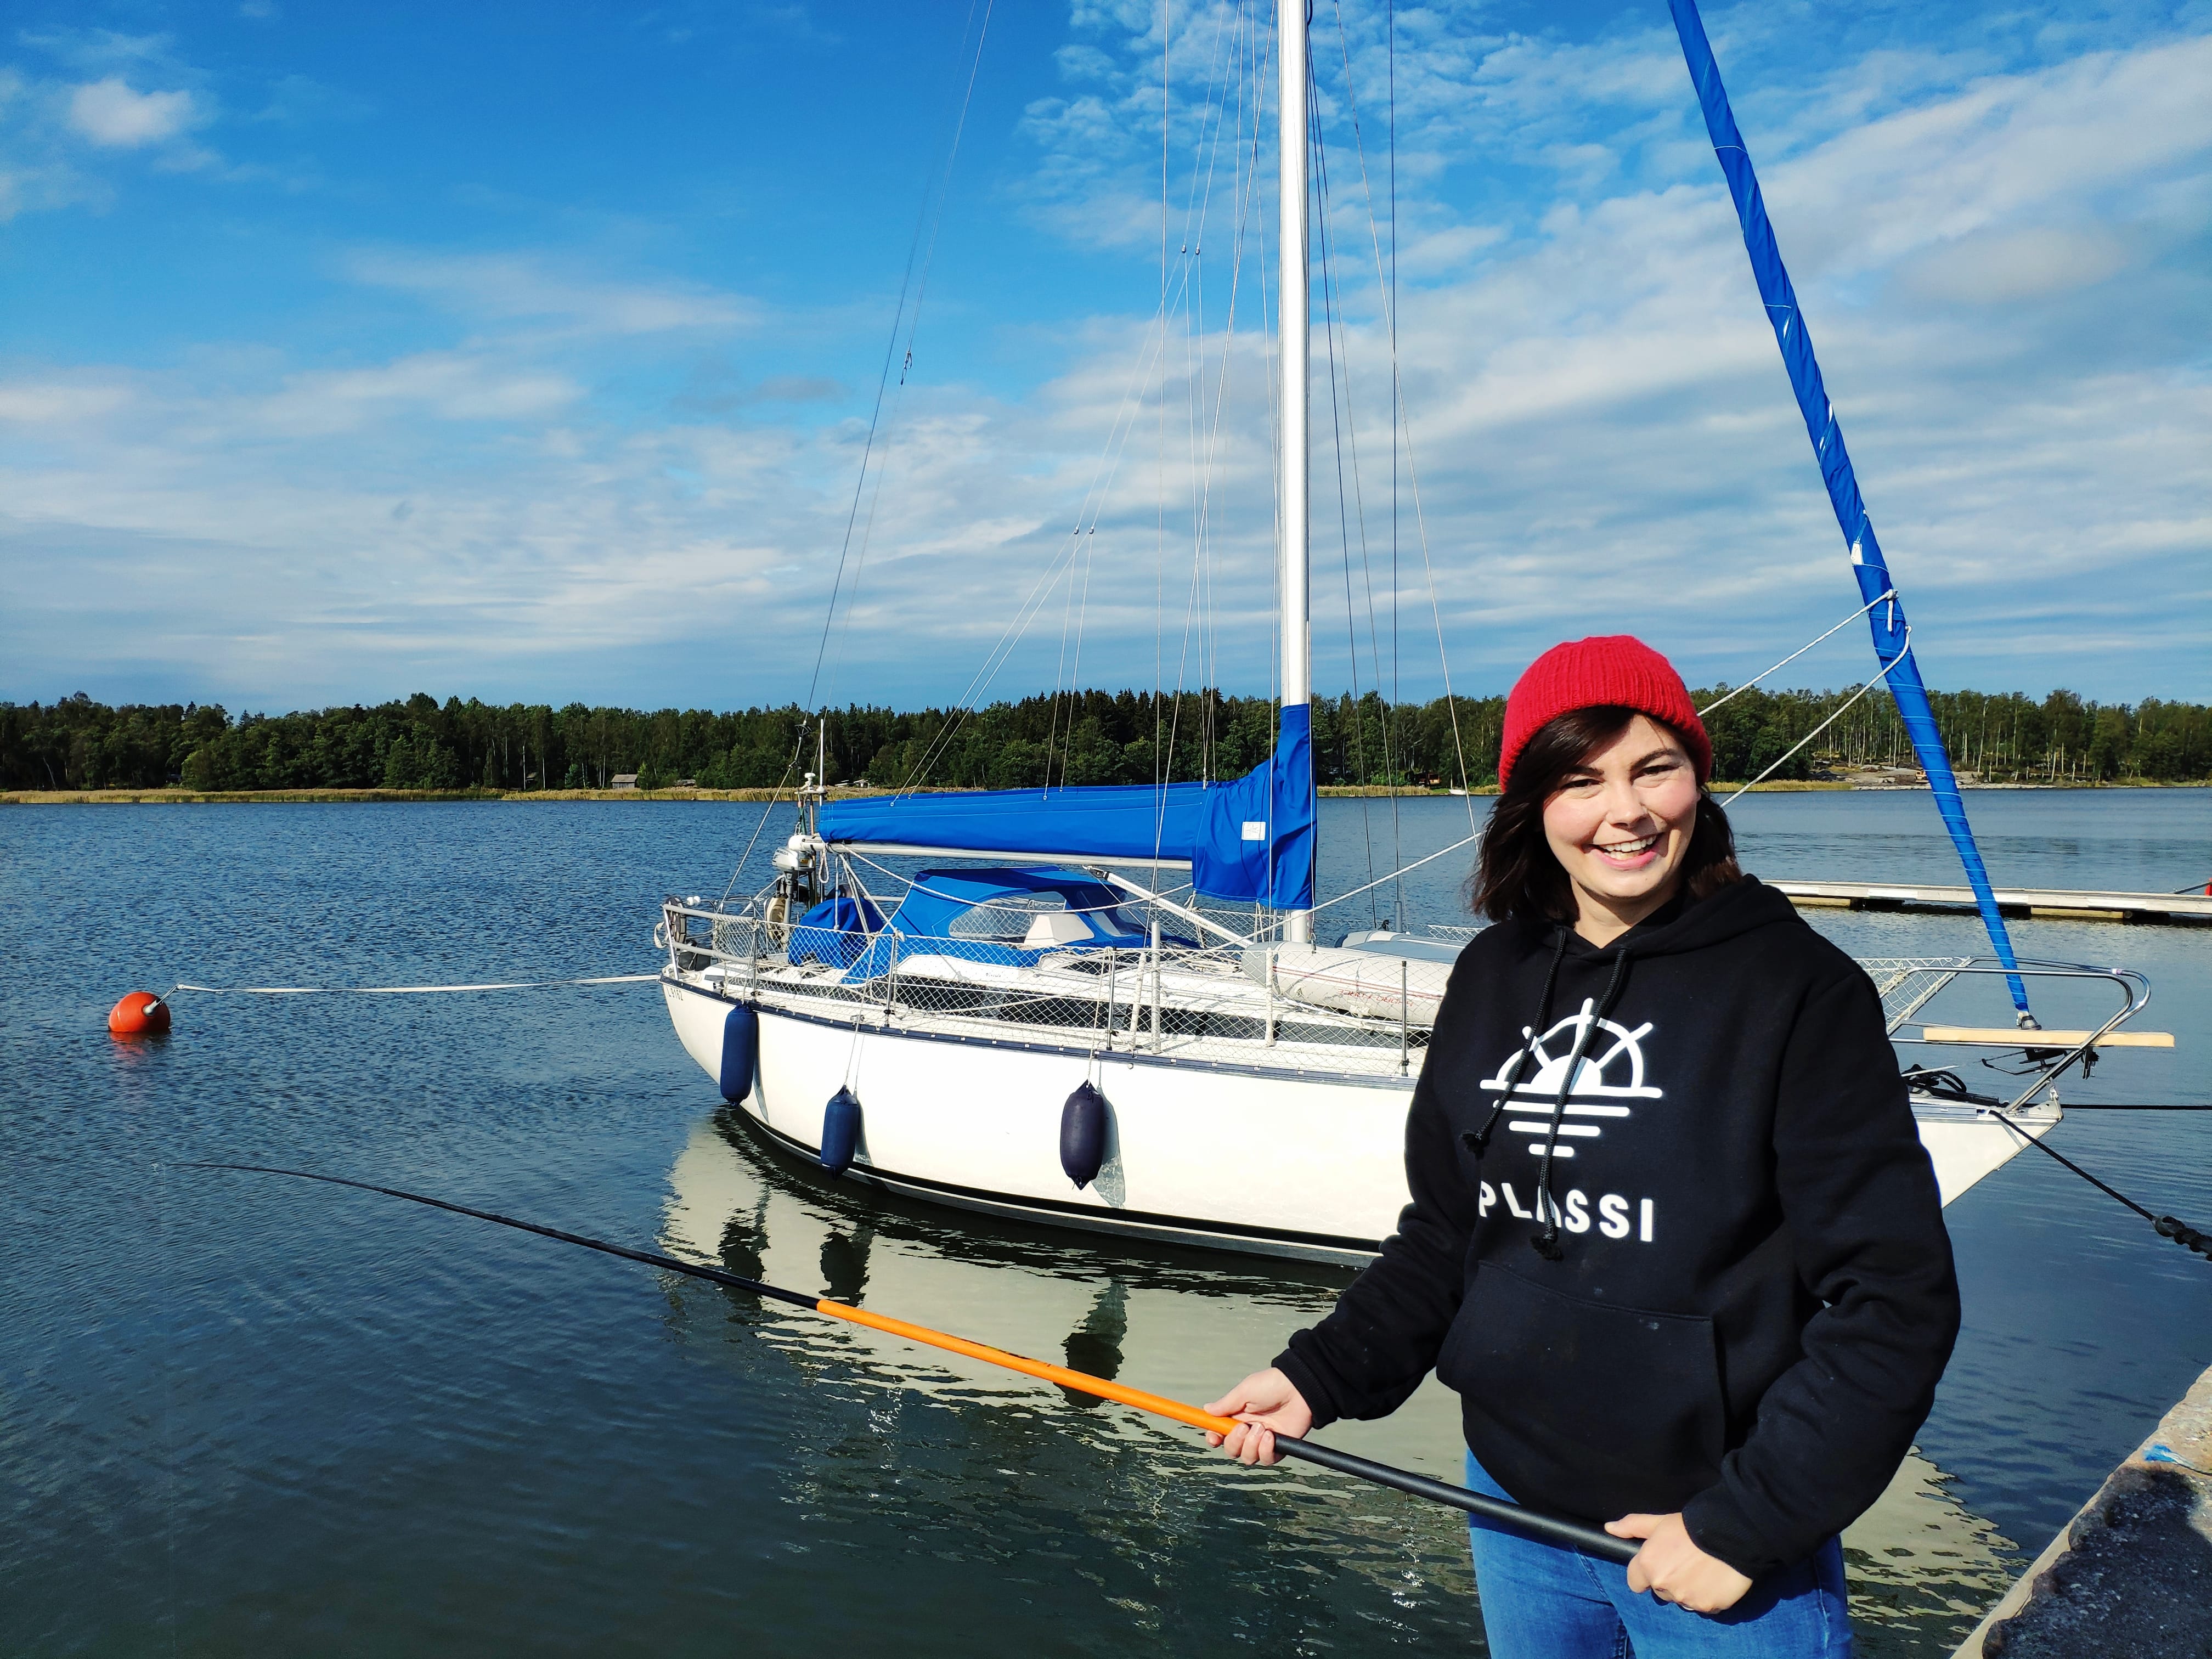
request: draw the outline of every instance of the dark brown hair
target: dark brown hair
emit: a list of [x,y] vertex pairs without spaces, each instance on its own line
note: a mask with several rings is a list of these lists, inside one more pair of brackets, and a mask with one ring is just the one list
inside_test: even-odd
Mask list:
[[[1577,912],[1566,873],[1550,848],[1541,822],[1544,805],[1571,771],[1622,732],[1640,711],[1604,704],[1566,712],[1539,728],[1522,750],[1484,830],[1476,871],[1469,882],[1470,908],[1494,921],[1516,918],[1572,923]],[[1727,816],[1701,780],[1694,822],[1681,872],[1682,889],[1694,902],[1741,878]]]

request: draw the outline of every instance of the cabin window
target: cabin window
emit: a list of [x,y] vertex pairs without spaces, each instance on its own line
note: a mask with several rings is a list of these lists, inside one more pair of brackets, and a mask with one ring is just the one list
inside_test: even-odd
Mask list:
[[1018,945],[1029,934],[1036,919],[1066,914],[1070,908],[1065,897],[1056,892],[1007,894],[978,904],[957,915],[950,924],[950,933],[955,938],[986,940]]

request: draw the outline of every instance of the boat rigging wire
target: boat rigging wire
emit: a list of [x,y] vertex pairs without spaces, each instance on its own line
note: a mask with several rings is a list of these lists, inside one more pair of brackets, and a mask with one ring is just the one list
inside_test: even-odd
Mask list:
[[[1391,422],[1389,580],[1389,584],[1392,665],[1387,730],[1395,738],[1395,744],[1386,740],[1386,757],[1393,748],[1402,761],[1405,752],[1402,718],[1396,709],[1402,696],[1399,616],[1399,412],[1394,406]],[[1395,55],[1395,0],[1386,0],[1385,18],[1387,149],[1386,204],[1391,227],[1388,280],[1382,291],[1389,319],[1387,343],[1394,362],[1396,356],[1397,254]],[[1402,860],[1402,829],[1399,793],[1395,787],[1390,796],[1393,864]],[[1407,914],[1402,887],[1395,893],[1394,918],[1403,919]],[[1341,5],[1337,8],[1341,42]]]
[[[1235,70],[1239,137],[1231,150],[1233,198],[1240,205],[1232,244],[1231,300],[1221,356],[1220,385],[1224,391],[1234,342],[1235,281],[1241,268],[1246,218],[1254,192],[1242,170],[1243,27],[1250,22],[1247,8],[1218,13],[1204,92],[1196,102],[1200,113],[1179,256],[1184,262],[1183,350],[1188,465],[1192,479],[1192,564],[1185,603],[1174,695],[1164,735],[1161,727],[1164,669],[1166,465],[1165,422],[1168,385],[1163,312],[1159,448],[1157,464],[1160,507],[1156,590],[1154,697],[1155,854],[1164,830],[1166,787],[1173,780],[1182,706],[1188,684],[1192,625],[1207,566],[1206,518],[1220,416],[1220,398],[1217,394],[1212,429],[1206,428],[1204,384],[1206,333],[1203,248],[1229,104],[1228,76]],[[1160,16],[1163,36],[1162,206],[1161,286],[1166,286],[1170,131],[1168,79],[1170,14],[1164,7]],[[1198,775],[1211,779],[1211,753],[1202,722]],[[1200,432],[1207,434],[1201,459]]]
[[[1407,407],[1397,341],[1397,319],[1392,284],[1386,275],[1359,115],[1359,109],[1340,3],[1337,9],[1340,35],[1346,62],[1345,92],[1359,169],[1390,360],[1394,410],[1394,432],[1402,430],[1408,481],[1435,629],[1448,718],[1452,734],[1461,790],[1468,792],[1470,830],[1475,828],[1469,776],[1442,623],[1440,599],[1429,542],[1409,412]],[[1393,164],[1395,169],[1395,60],[1393,57]],[[1395,197],[1393,200],[1393,239],[1395,270]]]
[[[1351,453],[1352,496],[1359,536],[1363,583],[1365,593],[1370,657],[1379,696],[1382,672],[1375,601],[1373,570],[1357,439],[1357,421],[1352,398],[1352,362],[1350,322],[1346,313],[1342,277],[1334,271],[1334,236],[1330,229],[1330,187],[1325,138],[1317,123],[1316,131],[1316,173],[1322,204],[1320,243],[1328,317],[1335,328],[1330,340],[1333,410],[1335,402],[1338,338],[1343,341],[1342,358],[1344,431],[1339,434],[1340,453],[1347,442]],[[1393,732],[1398,714],[1388,703],[1378,711],[1384,777],[1392,781],[1390,793],[1392,861],[1403,859],[1399,795],[1406,769],[1401,732]],[[1392,465],[1390,606],[1392,623],[1391,701],[1395,704],[1401,690],[1397,623],[1396,483],[1399,412],[1394,406],[1391,424]],[[1378,296],[1383,306],[1388,350],[1395,362],[1395,273],[1386,282],[1381,262],[1370,190],[1367,204],[1371,240],[1376,244]],[[1363,143],[1352,86],[1354,75],[1341,3],[1334,7],[1355,143]],[[1392,164],[1388,200],[1392,218],[1395,272],[1395,70],[1393,66],[1389,110]],[[1352,629],[1348,542],[1345,546],[1348,631]],[[1402,916],[1407,909],[1401,889],[1394,904],[1394,914]],[[1357,697],[1357,640],[1352,647],[1355,701]],[[1340,458],[1339,468],[1340,520],[1343,518],[1343,489]],[[1368,823],[1367,799],[1363,793],[1363,830]],[[1386,17],[1386,30],[1395,30],[1395,13]],[[1360,782],[1369,781],[1363,763]],[[1358,720],[1355,710],[1355,744],[1358,740]],[[1456,718],[1455,708],[1448,704],[1448,712]]]
[[1077,560],[1088,558],[1085,537],[1072,538],[1069,548],[1046,568],[1013,619],[1006,626],[949,718],[895,793],[902,796],[916,792],[939,757],[948,751],[953,739],[1004,663],[1019,644],[1031,618],[1041,611],[1065,568],[1072,581]]
[[[1146,338],[1152,343],[1133,368],[1131,377],[1079,513],[1074,534],[1079,539],[1096,537],[1097,521],[1119,469],[1128,434],[1133,430],[1141,386],[1150,384],[1150,368],[1156,359],[1159,367],[1163,422],[1167,379],[1166,352],[1167,320],[1173,308],[1180,305],[1184,311],[1187,362],[1192,313],[1188,300],[1195,275],[1200,280],[1200,296],[1197,307],[1201,334],[1203,313],[1202,271],[1196,252],[1202,248],[1206,210],[1211,200],[1212,181],[1220,142],[1220,121],[1215,120],[1211,149],[1203,137],[1204,118],[1198,149],[1207,151],[1203,191],[1195,165],[1184,211],[1186,258],[1175,291],[1170,295],[1166,289],[1165,242],[1168,205],[1165,184],[1167,149],[1165,100],[1167,95],[1166,58],[1168,22],[1163,15],[1163,289],[1155,318],[1146,324]],[[1052,696],[1052,722],[1047,742],[1042,784],[1048,792],[1052,787],[1051,764],[1059,730],[1059,714],[1064,686],[1068,704],[1068,744],[1060,750],[1062,787],[1067,787],[1074,729],[1080,714],[1079,695],[1080,659],[1089,605],[1091,576],[1095,566],[1095,540],[1084,542],[1084,567],[1079,583],[1072,575],[1068,601],[1064,615]],[[1238,37],[1227,33],[1225,21],[1217,26],[1215,41],[1218,51],[1207,82],[1207,94],[1202,106],[1211,111],[1212,88],[1219,78],[1224,60],[1219,51],[1236,46]],[[1237,256],[1232,259],[1230,337],[1232,343],[1237,273],[1241,270],[1243,220],[1240,213],[1236,246]],[[1245,200],[1250,193],[1239,167],[1237,187]],[[1073,665],[1070,667],[1068,641],[1071,620],[1074,635]],[[1156,635],[1155,724],[1157,732],[1158,641]],[[1199,508],[1199,542],[1203,543],[1203,507]],[[1179,714],[1182,672],[1179,665],[1176,708]],[[1184,648],[1185,659],[1188,655],[1188,609],[1187,605]],[[1223,375],[1225,386],[1228,346],[1224,346]],[[1196,395],[1198,380],[1192,375],[1193,395]],[[1173,750],[1173,730],[1171,726],[1169,749]],[[1219,422],[1217,398],[1216,426]],[[1195,211],[1195,229],[1191,223]]]
[[[1254,42],[1249,4],[1238,9],[1239,31],[1226,37],[1226,65],[1210,73],[1203,106],[1212,113],[1212,142],[1206,150],[1203,191],[1200,188],[1195,161],[1185,208],[1185,250],[1196,277],[1196,301],[1184,307],[1191,434],[1191,469],[1195,478],[1191,577],[1185,604],[1175,692],[1165,746],[1170,777],[1179,738],[1181,706],[1188,684],[1194,623],[1198,629],[1202,687],[1200,692],[1199,781],[1212,781],[1215,759],[1214,702],[1218,679],[1218,629],[1212,613],[1211,492],[1236,343],[1236,316],[1251,206],[1256,198],[1264,96],[1260,89],[1273,44],[1263,52]],[[1237,204],[1229,271],[1230,287],[1211,421],[1206,416],[1202,376],[1206,337],[1203,253],[1206,226],[1231,96],[1225,87],[1234,72],[1237,136],[1231,149],[1232,198]],[[1249,170],[1242,134],[1247,107],[1253,115],[1253,141]],[[1248,65],[1254,70],[1249,106],[1244,96]],[[1225,88],[1218,105],[1213,95],[1218,84]],[[1189,343],[1194,332],[1198,343],[1194,357]]]
[[[1155,359],[1147,322],[1147,347],[1135,364],[1079,511],[1069,548],[1049,563],[1012,621],[1008,623],[950,713],[951,716],[895,791],[902,795],[918,789],[1024,635],[1035,613],[1048,597],[1064,564],[1072,571],[1078,558],[1084,562],[1084,604],[1087,606],[1089,571],[1094,554],[1091,544],[1141,411],[1139,402]],[[1177,303],[1189,279],[1187,267],[1182,282],[1168,302]]]
[[1814,740],[1876,686],[1885,684],[1890,673],[1908,659],[1912,627],[1907,623],[1902,631],[1903,637],[1897,653],[1881,667],[1880,672],[1799,741],[1749,781],[1741,786],[1718,803],[1724,808],[1761,782]]
[[[809,688],[807,707],[812,708],[836,612],[842,580],[881,419],[892,364],[898,358],[901,326],[906,329],[905,363],[911,364],[913,344],[949,183],[971,104],[981,58],[995,0],[985,0],[984,12],[947,155],[936,187],[926,194],[916,223],[872,414],[830,601]],[[918,254],[921,259],[921,281],[909,313],[906,295],[914,280]],[[907,371],[902,367],[899,385],[903,388]],[[928,232],[926,253],[923,250],[925,228]]]
[[1796,652],[1728,691],[1724,695],[1698,712],[1700,720],[1744,691],[1751,689],[1765,678],[1798,659],[1877,606],[1896,597],[1895,588],[1890,587]]
[[2144,1111],[2212,1112],[2212,1103],[2144,1103],[2069,1102],[2063,1109],[2069,1114],[2081,1111]]
[[1154,787],[1159,804],[1156,816],[1155,854],[1158,848],[1160,819],[1164,819],[1167,771],[1160,758],[1161,735],[1160,702],[1164,596],[1166,477],[1166,421],[1169,380],[1167,356],[1168,301],[1169,178],[1171,104],[1171,52],[1173,34],[1171,0],[1162,0],[1160,15],[1161,64],[1160,191],[1161,205],[1158,319],[1160,375],[1154,462],[1156,520],[1154,670],[1152,700]]
[[[1072,696],[1076,688],[1095,557],[1095,536],[1146,402],[1146,392],[1158,373],[1161,418],[1164,422],[1169,371],[1167,337],[1169,321],[1180,308],[1186,319],[1186,337],[1193,325],[1193,292],[1199,287],[1202,269],[1198,255],[1212,197],[1212,181],[1222,140],[1222,121],[1201,118],[1200,145],[1203,166],[1195,161],[1184,211],[1187,257],[1181,263],[1172,281],[1164,280],[1154,316],[1144,326],[1145,346],[1135,362],[1076,516],[1072,546],[1051,564],[1027,602],[1006,629],[921,757],[896,787],[901,795],[920,788],[1022,641],[1051,590],[1046,578],[1056,579],[1063,562],[1069,568],[1071,582],[1080,582],[1080,592],[1070,590],[1075,609],[1073,665],[1067,677],[1071,728],[1076,715]],[[1212,111],[1213,88],[1221,83],[1230,37],[1224,23],[1218,26],[1205,105]],[[1155,725],[1154,763],[1156,787],[1162,781],[1163,747],[1158,741],[1163,677],[1157,659],[1153,711]],[[1055,668],[1052,732],[1056,734],[1062,681]],[[1243,221],[1240,216],[1237,238],[1238,262],[1232,265],[1232,283],[1241,263]],[[1067,661],[1067,623],[1063,617],[1061,662]],[[1248,175],[1243,210],[1249,214],[1250,194]],[[1182,678],[1179,669],[1176,708],[1179,710]],[[1068,759],[1064,750],[1061,757],[1063,786]],[[1048,763],[1042,785],[1052,787]],[[1156,659],[1161,629],[1155,626]],[[1079,575],[1073,572],[1078,560],[1083,565]],[[1219,401],[1217,398],[1216,428],[1219,425]]]
[[806,732],[802,721],[797,736],[792,757],[777,783],[769,802],[756,823],[744,851],[735,865],[720,901],[720,906],[726,906],[776,807],[781,803],[793,771],[797,769],[803,751]]
[[2171,1240],[2212,1261],[2212,1234],[2207,1234],[2170,1215],[2160,1216],[2139,1204],[2048,1146],[2042,1138],[2029,1134],[2002,1110],[1988,1114],[2027,1144],[2042,1152],[2149,1223],[2159,1236]]
[[1367,891],[1370,888],[1384,885],[1418,868],[1475,842],[1481,837],[1479,830],[1363,887],[1336,896],[1313,907],[1316,912]]
[[[1181,1401],[828,1298],[820,1298],[656,1252],[638,1249],[416,1193],[319,1172],[242,1163],[193,1160],[173,1167],[270,1174],[375,1193],[514,1229],[784,1304],[978,1360],[1215,1433],[1226,1434],[1239,1426],[1239,1419],[1217,1416]],[[1524,1507],[1312,1442],[1277,1435],[1278,1453],[1464,1511],[1547,1542],[1619,1562],[1632,1560],[1641,1546],[1583,1522]]]
[[[1329,224],[1331,202],[1326,147],[1321,125],[1318,76],[1309,59],[1309,96],[1316,198],[1315,238],[1321,275],[1322,317],[1326,349],[1351,687],[1352,750],[1355,778],[1363,787],[1360,814],[1370,891],[1376,888],[1371,811],[1364,787],[1371,781],[1365,752],[1355,605],[1350,565],[1353,521],[1356,518],[1368,606],[1370,658],[1378,690],[1382,673],[1375,633],[1373,586],[1357,442],[1357,416],[1352,401],[1349,329],[1334,260]],[[1384,776],[1397,781],[1389,764],[1387,722],[1382,722]],[[1370,923],[1380,926],[1379,902],[1370,899]],[[1345,465],[1348,448],[1351,464],[1351,492],[1347,499]]]

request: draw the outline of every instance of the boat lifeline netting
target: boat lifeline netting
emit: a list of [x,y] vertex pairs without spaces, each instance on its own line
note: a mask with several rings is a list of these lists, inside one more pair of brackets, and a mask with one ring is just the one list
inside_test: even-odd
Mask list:
[[1872,978],[1882,1000],[1886,1031],[1893,1036],[1902,1025],[1972,964],[1972,958],[1860,958],[1857,964]]
[[664,936],[672,967],[707,987],[767,1006],[854,1023],[863,1029],[937,1031],[1098,1053],[1140,1054],[1193,1063],[1375,1077],[1408,1077],[1418,1071],[1450,965],[1360,951],[1267,945],[1200,944],[1162,933],[1158,943],[1099,944],[1055,934],[1055,921],[1081,915],[1032,901],[994,907],[1004,915],[928,935],[887,925],[865,933],[793,926],[757,908],[734,915],[665,906]]

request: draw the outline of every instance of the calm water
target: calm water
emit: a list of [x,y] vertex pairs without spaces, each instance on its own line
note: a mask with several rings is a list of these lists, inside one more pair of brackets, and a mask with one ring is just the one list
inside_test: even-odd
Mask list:
[[[22,809],[0,815],[8,975],[0,984],[0,1653],[1353,1653],[1419,1644],[1481,1651],[1462,1541],[1448,1517],[1328,1477],[1234,1471],[1127,1413],[562,1247],[361,1194],[171,1167],[194,1157],[292,1163],[420,1188],[610,1237],[692,1253],[1189,1398],[1206,1398],[1328,1304],[1340,1274],[1085,1243],[867,1200],[762,1153],[677,1046],[651,986],[438,998],[181,999],[176,1034],[157,1045],[112,1043],[101,1019],[122,990],[173,984],[394,983],[541,977],[648,969],[653,908],[664,891],[720,891],[760,811],[739,805]],[[1915,1464],[1850,1542],[1861,1631],[1872,1654],[1942,1653],[2212,1356],[2212,1273],[2043,1158],[2019,1159],[1948,1212],[1965,1274],[1967,1329]],[[2199,792],[1976,795],[1970,803],[1999,880],[2168,890],[2212,874],[2212,797]],[[2079,1094],[2109,1100],[2205,1099],[2212,1030],[2212,931],[2022,923],[2024,951],[2143,967],[2177,1053],[2117,1054]],[[1926,795],[1749,798],[1735,812],[1749,866],[1771,874],[1956,878]],[[2154,1207],[2212,1218],[2212,1116],[2081,1114],[2058,1144]],[[1331,1431],[1345,1443],[1441,1472],[1455,1468],[1452,1414],[1431,1386],[1391,1423]],[[1862,955],[1971,953],[1972,922],[1834,915],[1818,922]],[[1388,869],[1389,803],[1325,803],[1326,893],[1364,881],[1368,834]],[[1466,833],[1466,802],[1404,804],[1396,832],[1409,857]],[[1455,854],[1373,913],[1454,920]],[[1938,1012],[1988,1020],[2002,1010],[1961,1001]]]

